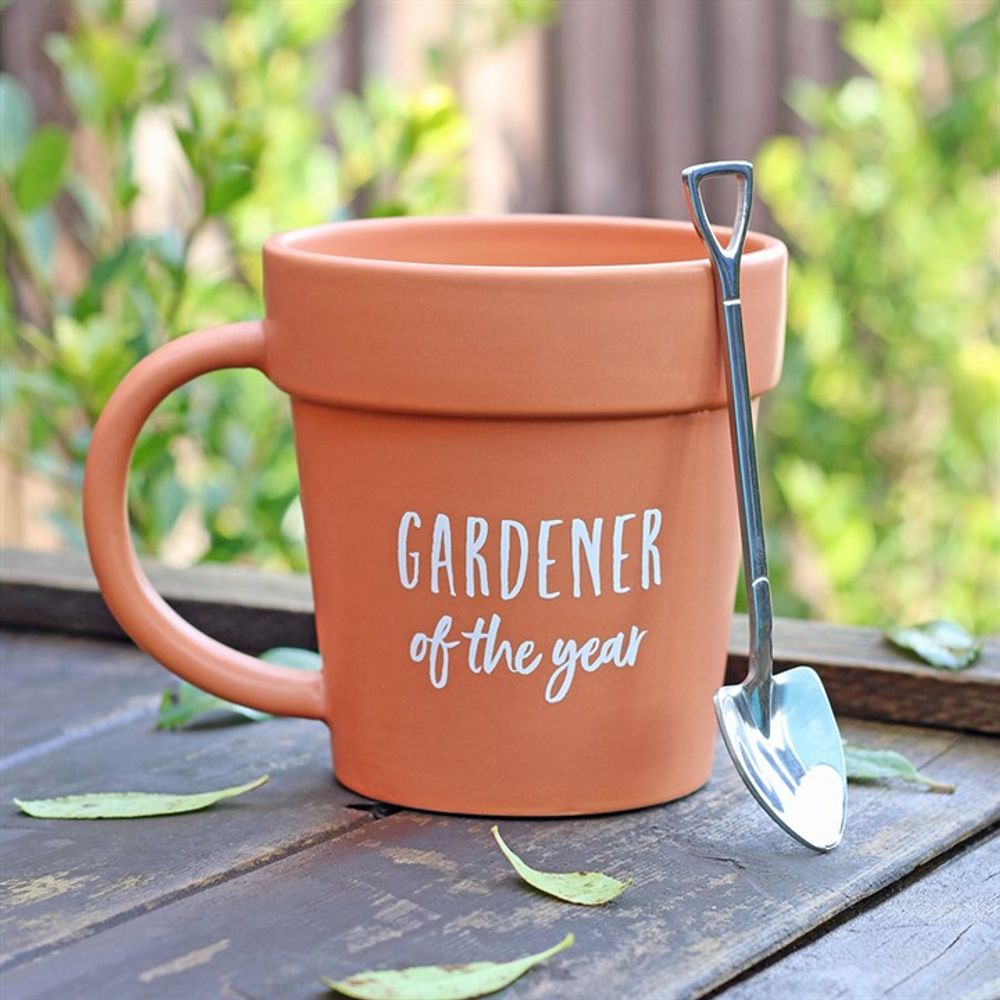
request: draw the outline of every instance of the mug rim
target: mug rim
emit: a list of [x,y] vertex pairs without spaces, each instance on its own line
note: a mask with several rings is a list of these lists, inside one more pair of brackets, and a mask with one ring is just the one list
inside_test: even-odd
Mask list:
[[[451,279],[528,278],[535,276],[541,279],[580,277],[590,279],[691,273],[711,268],[707,253],[689,221],[626,216],[541,213],[486,213],[482,214],[422,215],[340,220],[278,233],[266,239],[263,245],[264,257],[284,258],[289,264],[324,267],[353,268],[390,273],[447,277]],[[403,229],[425,229],[431,232],[461,229],[478,230],[486,227],[497,229],[524,229],[529,239],[532,232],[597,228],[620,237],[631,232],[646,236],[658,230],[667,238],[691,235],[701,255],[671,260],[573,264],[510,264],[426,261],[328,251],[304,244],[333,236],[366,235],[381,229],[388,234]],[[751,229],[747,234],[743,262],[753,268],[783,256],[787,249],[779,238]],[[725,245],[732,227],[712,225],[719,238]]]

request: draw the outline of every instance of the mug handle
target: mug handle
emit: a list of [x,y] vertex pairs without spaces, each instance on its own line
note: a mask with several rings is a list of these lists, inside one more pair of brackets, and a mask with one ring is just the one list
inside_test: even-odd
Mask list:
[[121,626],[142,649],[186,680],[222,698],[269,713],[323,719],[325,702],[323,675],[271,664],[237,651],[205,635],[180,617],[155,591],[141,567],[132,544],[128,519],[127,486],[130,461],[138,433],[155,407],[169,393],[198,375],[224,368],[264,368],[264,341],[261,323],[256,321],[217,327],[189,334],[159,347],[131,370],[113,393],[95,427],[86,462],[83,495],[84,527],[91,560],[104,600]]

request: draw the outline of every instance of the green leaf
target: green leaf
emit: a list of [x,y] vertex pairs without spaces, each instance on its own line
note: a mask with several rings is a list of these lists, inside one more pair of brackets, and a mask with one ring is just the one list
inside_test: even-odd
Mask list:
[[78,794],[39,800],[13,800],[23,812],[37,819],[106,819],[139,818],[186,813],[204,809],[222,800],[240,795],[259,787],[268,781],[268,776],[264,775],[246,784],[215,791],[190,794],[171,794],[140,792],[115,792]]
[[320,982],[330,990],[360,1000],[465,1000],[490,994],[506,987],[534,966],[571,947],[575,936],[570,932],[562,941],[545,951],[512,961],[500,963],[484,961],[469,963],[413,967],[397,970],[374,970],[361,972],[342,980],[336,981],[320,977]]
[[54,264],[56,237],[56,224],[53,212],[49,209],[42,209],[24,217],[22,221],[25,242],[28,252],[42,273],[51,278],[54,271]]
[[322,669],[322,660],[318,652],[303,648],[282,646],[270,649],[260,654],[260,658],[266,662],[277,664],[295,669],[317,671]]
[[34,123],[34,111],[30,96],[17,80],[9,74],[3,73],[0,77],[0,174],[9,175],[17,168],[28,142]]
[[912,653],[932,666],[949,670],[962,670],[972,665],[980,655],[983,644],[956,623],[945,620],[934,620],[916,625],[891,629],[884,632],[888,641],[899,648]]
[[168,687],[162,694],[155,727],[160,730],[174,730],[183,728],[214,713],[228,713],[243,717],[246,721],[260,721],[272,717],[267,713],[233,703],[208,693],[184,680],[175,687]]
[[[263,721],[273,717],[268,713],[232,702],[208,693],[186,681],[182,681],[165,689],[162,695],[155,727],[160,730],[177,730],[205,720],[207,716],[219,713],[227,713],[251,722]],[[321,658],[315,651],[294,647],[275,647],[262,653],[259,659],[294,669],[319,671],[322,666]]]
[[491,832],[499,847],[515,870],[525,882],[544,893],[574,904],[593,906],[605,904],[618,897],[633,882],[620,880],[598,872],[580,872],[552,873],[539,871],[528,865],[506,845],[500,834],[497,826],[493,826]]
[[252,169],[246,164],[234,164],[220,167],[212,174],[210,180],[206,182],[204,198],[205,202],[204,210],[207,215],[216,215],[221,213],[253,190],[255,181]]
[[51,202],[60,191],[69,156],[69,136],[65,131],[55,126],[48,125],[41,128],[33,135],[22,156],[15,175],[13,185],[15,199],[19,208],[26,214],[32,213]]
[[847,777],[850,782],[865,784],[886,783],[895,778],[910,783],[922,784],[934,793],[953,794],[956,786],[935,781],[918,771],[903,755],[891,750],[876,750],[844,742],[844,749]]

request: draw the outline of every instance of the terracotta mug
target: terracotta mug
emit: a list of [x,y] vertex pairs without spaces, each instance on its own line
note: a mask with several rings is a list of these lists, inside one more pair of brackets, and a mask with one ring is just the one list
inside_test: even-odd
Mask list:
[[[613,218],[522,216],[489,218],[412,218],[338,223],[274,237],[264,245],[266,319],[192,333],[154,351],[121,382],[96,427],[86,469],[83,510],[93,566],[108,605],[133,640],[170,669],[213,694],[269,712],[324,720],[331,729],[336,778],[360,794],[410,807],[471,814],[566,815],[622,810],[666,801],[697,790],[709,777],[715,740],[712,694],[722,681],[740,547],[712,273],[690,224]],[[323,671],[314,675],[272,665],[218,643],[182,620],[153,590],[134,555],[127,522],[126,487],[130,454],[144,421],[163,396],[199,374],[226,367],[257,367],[290,396]],[[741,273],[750,383],[755,397],[777,384],[782,356],[787,252],[778,240],[750,233]]]

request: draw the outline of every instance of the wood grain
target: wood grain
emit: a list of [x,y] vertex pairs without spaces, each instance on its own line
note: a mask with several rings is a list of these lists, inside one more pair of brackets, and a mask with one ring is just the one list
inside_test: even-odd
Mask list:
[[133,646],[115,641],[86,639],[81,637],[0,632],[0,773],[21,759],[57,748],[61,749],[99,730],[129,719],[153,718],[160,692],[171,676]]
[[[847,715],[1000,734],[1000,639],[988,638],[982,657],[972,669],[955,673],[927,667],[889,646],[877,630],[784,619],[775,620],[775,657],[778,670],[805,663],[815,667],[823,679],[836,711]],[[252,571],[239,567],[202,566],[181,571],[147,563],[149,575],[162,594],[184,617],[216,638],[253,653],[275,645],[296,645],[316,648],[312,598],[308,577]],[[120,630],[105,607],[85,556],[79,553],[44,554],[7,549],[0,553],[0,625],[46,629],[85,635],[123,637]],[[734,615],[729,646],[728,683],[740,680],[746,671],[747,631],[745,615]]]
[[[168,675],[148,658],[121,643],[23,635],[1,637],[4,745],[18,748],[3,760],[0,844],[4,861],[0,885],[0,962],[10,962],[95,930],[313,844],[372,821],[372,813],[348,805],[368,802],[333,782],[326,729],[321,724],[288,720],[178,732],[155,732],[155,706]],[[20,814],[10,799],[110,790],[200,791],[229,786],[268,772],[273,781],[249,795],[202,813],[146,820],[40,823]]]
[[[0,835],[5,871],[0,883],[0,962],[15,961],[203,888],[371,821],[371,813],[348,808],[348,804],[366,801],[333,782],[325,732],[319,724],[285,720],[181,733],[156,733],[149,719],[99,734],[67,751],[34,759],[3,774],[4,801],[0,809]],[[200,813],[139,820],[80,822],[34,820],[19,813],[11,798],[37,798],[82,792],[135,790],[167,792],[207,791],[249,781],[266,772],[272,780],[258,790]]]
[[[944,671],[925,665],[889,645],[878,630],[780,618],[775,622],[774,651],[776,670],[807,664],[818,670],[836,712],[857,717],[956,728],[996,735],[1000,733],[1000,640],[996,636],[986,639],[981,657],[973,667],[959,672]],[[743,678],[746,670],[748,633],[745,616],[736,614],[732,623],[726,681],[731,683]]]
[[[220,882],[204,892],[201,885],[104,925],[103,934],[45,952],[9,971],[5,978],[4,999],[66,997],[317,996],[316,975],[340,976],[364,968],[480,958],[509,958],[553,943],[570,929],[578,936],[576,948],[534,971],[505,994],[512,998],[573,997],[614,996],[693,997],[710,990],[990,824],[1000,816],[995,784],[996,742],[982,737],[865,723],[847,723],[846,735],[856,741],[900,748],[935,775],[959,786],[953,797],[909,789],[852,788],[847,839],[835,852],[818,857],[785,837],[761,814],[720,752],[712,782],[703,790],[677,803],[627,814],[565,821],[503,821],[503,831],[512,847],[544,870],[591,866],[638,882],[613,905],[599,910],[572,907],[538,895],[519,882],[491,843],[488,820],[400,812]],[[216,820],[215,841],[231,841],[242,811],[275,828],[309,816],[326,798],[319,784],[288,781],[295,767],[286,766],[270,788],[285,806],[249,798],[225,811],[203,814],[184,831],[194,838],[203,823]],[[99,828],[113,839],[115,864],[167,853],[177,864],[182,836],[164,843],[166,824],[154,821]],[[51,822],[32,824],[33,842],[67,835]],[[207,746],[193,761],[193,773],[222,766]],[[280,768],[284,751],[270,744],[271,767]],[[269,724],[252,729],[253,742],[272,730]],[[180,856],[197,854],[201,841]],[[292,739],[286,752],[301,753]]]
[[584,3],[565,4],[554,29],[559,49],[557,81],[561,150],[559,161],[567,170],[559,185],[560,208],[571,212],[638,216],[642,211],[640,152],[640,117],[636,91],[637,47],[636,15],[639,5],[611,0],[588,0]]
[[[172,607],[195,626],[222,641],[253,654],[280,644],[316,648],[311,587],[308,576],[248,570],[244,567],[209,565],[183,570],[173,569],[148,561],[142,561],[151,582]],[[124,638],[123,633],[105,605],[85,554],[79,552],[49,553],[4,548],[0,554],[0,626],[39,629],[92,636]]]
[[808,983],[810,1000],[869,1000],[873,997],[901,998],[936,997],[992,998],[1000,995],[1000,835],[995,835],[969,848],[861,914],[821,936],[758,973],[717,995],[726,1000],[756,1000],[761,997],[790,997],[800,995],[803,983]]
[[[711,40],[711,48],[698,51],[702,66],[701,88],[706,114],[706,153],[702,160],[733,159],[753,160],[763,142],[779,129],[782,107],[780,96],[783,87],[780,21],[794,15],[771,0],[702,0],[707,22],[704,36]],[[709,216],[715,222],[728,225],[734,216],[736,201],[735,185],[730,179],[706,183],[704,196]],[[769,232],[772,227],[766,204],[758,198],[753,213],[753,228]],[[752,66],[753,85],[743,77]]]
[[640,42],[642,55],[648,67],[648,85],[639,96],[644,103],[644,130],[652,212],[656,216],[681,219],[688,218],[680,177],[684,167],[707,159],[709,120],[702,101],[690,99],[704,72],[702,31],[706,23],[703,0],[671,0],[671,2],[640,5],[640,15],[645,23],[646,30]]

